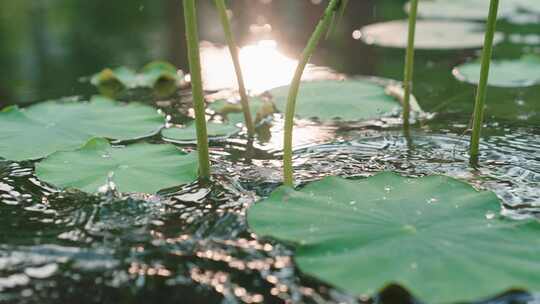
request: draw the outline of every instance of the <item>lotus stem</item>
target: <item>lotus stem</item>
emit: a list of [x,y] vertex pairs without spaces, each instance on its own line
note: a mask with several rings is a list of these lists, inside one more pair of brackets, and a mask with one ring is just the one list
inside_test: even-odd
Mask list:
[[403,126],[406,133],[408,132],[410,124],[410,96],[412,92],[413,86],[414,61],[415,51],[415,41],[416,25],[418,6],[418,0],[411,0],[410,5],[409,17],[408,30],[408,43],[406,53],[405,63],[404,78],[404,88],[403,111]]
[[199,162],[199,179],[204,182],[208,181],[210,177],[209,147],[206,125],[206,121],[204,97],[203,91],[200,60],[199,41],[197,25],[197,14],[195,4],[195,0],[183,0],[186,29],[186,37],[191,78],[191,82],[196,129],[198,158]]
[[479,144],[484,118],[484,111],[490,67],[493,49],[493,44],[496,27],[499,0],[491,0],[490,5],[489,14],[486,27],[485,39],[484,44],[481,61],[482,62],[481,67],[480,79],[477,91],[474,110],[472,132],[470,146],[470,164],[475,167],[478,163],[479,151]]
[[328,29],[332,21],[334,15],[340,4],[340,0],[331,0],[316,28],[309,40],[306,47],[303,52],[300,60],[296,68],[289,90],[285,114],[284,139],[283,171],[284,177],[284,185],[292,187],[294,186],[293,168],[292,159],[293,153],[292,149],[294,120],[296,101],[299,90],[301,79],[305,68],[316,48],[321,38]]
[[349,0],[341,0],[341,3],[337,4],[339,5],[339,11],[335,12],[331,23],[327,32],[326,39],[330,39],[329,38],[336,30],[336,29],[341,21],[346,10]]
[[255,129],[252,115],[251,115],[248,96],[246,90],[245,84],[241,67],[238,50],[228,17],[227,10],[224,0],[214,0],[219,13],[222,26],[235,69],[238,85],[240,97],[240,100],[244,116],[246,126],[249,137],[253,137],[255,133]]

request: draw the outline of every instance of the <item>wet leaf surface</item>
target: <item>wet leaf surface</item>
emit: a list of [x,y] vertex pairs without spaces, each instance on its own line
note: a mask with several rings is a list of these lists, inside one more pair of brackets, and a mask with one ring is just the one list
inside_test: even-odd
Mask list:
[[[536,55],[526,55],[519,59],[509,60],[495,60],[491,63],[488,84],[492,86],[516,88],[519,87],[525,87],[540,84],[540,56]],[[481,64],[479,59],[456,67],[453,71],[454,76],[459,80],[474,84],[479,84]]]
[[[427,20],[418,20],[416,30],[415,49],[436,50],[468,49],[481,48],[484,43],[484,29],[481,24],[470,22]],[[362,39],[365,43],[384,47],[397,48],[407,48],[407,39],[408,25],[407,20],[395,20],[367,25],[361,29],[362,35]],[[495,33],[494,44],[497,44],[503,40],[503,35],[500,33]]]
[[161,189],[172,187],[191,182],[197,178],[197,170],[198,166],[196,153],[186,154],[171,145],[155,145],[144,143],[135,144],[124,147],[113,147],[104,139],[97,138],[91,140],[79,150],[68,152],[57,152],[49,156],[44,160],[36,165],[36,175],[41,179],[61,188],[75,188],[90,192],[97,192],[101,186],[106,184],[109,177],[118,186],[120,191],[127,192],[133,192],[154,193]]
[[89,102],[75,102],[61,103],[52,101],[38,104],[24,109],[10,108],[0,113],[0,157],[12,160],[38,159],[57,151],[73,150],[80,147],[93,137],[104,137],[119,140],[128,140],[152,135],[158,132],[164,124],[164,118],[155,111],[152,107],[137,103],[124,104],[102,97],[95,97]]
[[504,220],[498,216],[499,201],[492,192],[478,192],[466,183],[442,176],[430,176],[412,179],[389,173],[383,173],[360,180],[349,180],[333,177],[310,183],[298,191],[285,187],[275,190],[268,199],[252,207],[248,212],[249,226],[260,236],[269,236],[295,244],[295,260],[303,271],[359,295],[372,294],[389,283],[397,283],[406,286],[419,298],[429,302],[459,302],[485,298],[516,286],[536,290],[540,289],[540,242],[537,237],[540,230],[540,223]]
[[[165,140],[185,142],[186,141],[196,141],[196,129],[195,124],[190,124],[189,126],[182,128],[169,128],[162,130],[162,134]],[[241,131],[241,129],[233,125],[229,124],[223,124],[217,123],[207,122],[207,134],[210,140],[229,137]]]
[[[384,87],[369,81],[363,80],[347,80],[345,81],[318,81],[302,83],[297,99],[296,114],[304,119],[317,118],[323,121],[331,121],[337,119],[344,121],[356,121],[374,119],[394,114],[400,110],[400,104],[396,99],[386,94]],[[277,108],[283,112],[286,108],[289,86],[275,88],[270,91]]]
[[[418,10],[418,15],[420,18],[439,19],[475,20],[485,20],[488,15],[490,1],[480,0],[420,0]],[[498,17],[501,19],[518,13],[522,6],[519,0],[500,1]],[[407,4],[405,9],[408,13],[409,8],[409,4]]]

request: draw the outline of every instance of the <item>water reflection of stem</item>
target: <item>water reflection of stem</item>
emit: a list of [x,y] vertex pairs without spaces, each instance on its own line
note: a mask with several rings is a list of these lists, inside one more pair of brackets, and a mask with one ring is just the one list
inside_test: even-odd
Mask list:
[[482,61],[479,85],[478,86],[474,110],[472,133],[470,145],[470,163],[472,166],[476,166],[478,162],[479,148],[479,144],[484,117],[484,108],[487,90],[487,85],[489,76],[490,64],[492,55],[494,35],[495,33],[498,9],[499,4],[499,0],[491,0],[490,5],[489,16],[487,22],[484,45],[481,62]]
[[186,37],[191,78],[191,82],[194,108],[197,138],[197,145],[199,164],[199,179],[206,182],[210,177],[210,169],[208,141],[204,100],[200,60],[199,42],[197,24],[197,18],[195,4],[195,0],[183,0],[186,28]]
[[245,122],[249,137],[254,136],[255,130],[252,116],[250,111],[249,104],[248,96],[246,92],[245,84],[242,72],[241,67],[238,51],[232,31],[227,12],[227,9],[224,0],[214,0],[219,13],[221,22],[232,59],[236,73],[239,90],[241,104],[244,116]]
[[303,52],[290,86],[285,114],[284,141],[284,148],[283,163],[284,167],[283,171],[284,177],[284,184],[288,186],[294,186],[292,155],[293,132],[296,100],[300,85],[302,75],[308,62],[315,50],[322,36],[328,29],[336,10],[339,6],[340,0],[331,0],[316,28],[309,40],[306,47]]
[[403,126],[405,131],[407,132],[409,128],[410,120],[410,96],[412,92],[413,82],[414,61],[415,47],[415,42],[416,24],[418,5],[418,0],[412,0],[410,3],[409,21],[408,28],[408,43],[406,53],[405,67],[404,74],[404,89],[403,112]]

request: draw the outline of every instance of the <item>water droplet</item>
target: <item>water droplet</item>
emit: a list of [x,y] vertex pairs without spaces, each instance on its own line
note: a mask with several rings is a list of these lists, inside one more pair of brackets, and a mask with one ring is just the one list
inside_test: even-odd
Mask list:
[[429,204],[433,204],[438,202],[438,199],[433,197],[434,198],[430,198],[425,201]]
[[112,156],[108,153],[105,153],[100,156],[103,158],[109,158]]
[[388,193],[391,192],[392,188],[391,186],[387,185],[384,187],[384,191]]
[[350,201],[349,204],[351,205],[355,205],[356,203],[356,201]]
[[29,267],[25,269],[25,274],[30,277],[38,279],[43,279],[47,278],[51,276],[57,271],[59,267],[56,263],[52,263],[54,264],[50,264],[40,267]]
[[486,219],[490,220],[494,219],[496,215],[495,212],[491,211],[487,211],[485,215]]

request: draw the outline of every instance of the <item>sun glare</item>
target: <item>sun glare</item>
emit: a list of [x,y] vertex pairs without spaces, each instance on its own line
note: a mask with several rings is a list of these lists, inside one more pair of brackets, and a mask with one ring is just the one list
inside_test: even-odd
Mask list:
[[[279,52],[277,43],[273,40],[261,40],[254,44],[245,46],[240,49],[239,55],[243,74],[248,91],[252,94],[258,94],[273,88],[289,84],[296,68],[297,61],[286,56]],[[203,79],[205,90],[237,89],[238,86],[233,64],[227,47],[218,47],[208,42],[201,43],[201,55]],[[323,78],[325,79],[337,77],[332,71],[326,68],[320,68],[310,65],[306,70],[303,79],[314,79]]]

